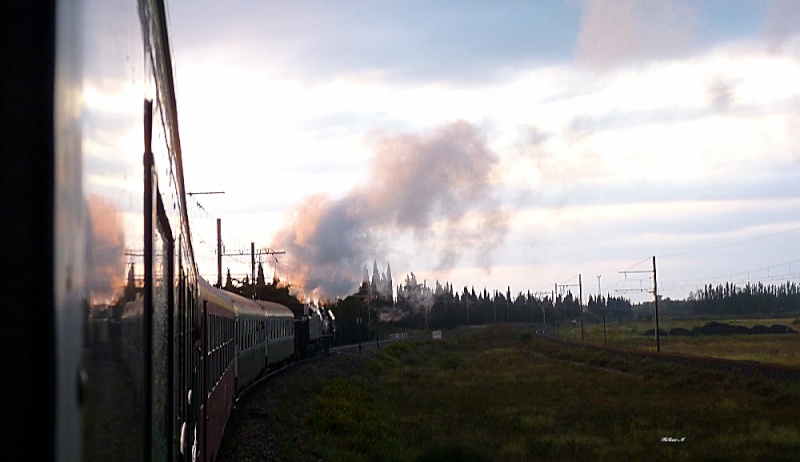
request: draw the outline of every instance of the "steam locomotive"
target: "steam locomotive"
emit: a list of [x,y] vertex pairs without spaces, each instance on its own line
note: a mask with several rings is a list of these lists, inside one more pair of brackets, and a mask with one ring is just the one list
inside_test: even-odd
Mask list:
[[14,0],[4,3],[3,30],[2,129],[2,247],[4,310],[3,356],[4,456],[7,460],[104,461],[213,460],[237,394],[269,370],[306,355],[324,352],[331,341],[333,318],[325,310],[308,305],[294,311],[285,306],[253,300],[212,287],[198,274],[187,207],[183,162],[179,125],[167,11],[163,0],[83,0],[28,3]]

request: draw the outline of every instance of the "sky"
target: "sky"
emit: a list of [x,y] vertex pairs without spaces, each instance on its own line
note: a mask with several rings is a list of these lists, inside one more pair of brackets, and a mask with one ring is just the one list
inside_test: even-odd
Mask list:
[[284,253],[260,255],[268,277],[275,272],[306,298],[329,299],[352,294],[363,279],[364,268],[390,269],[395,287],[412,273],[427,285],[448,282],[455,287],[546,294],[568,290],[574,294],[623,296],[635,302],[652,299],[654,256],[659,295],[681,300],[706,284],[760,282],[775,284],[800,280],[800,4],[794,0],[680,0],[404,1],[172,1],[168,3],[186,187],[192,195],[188,204],[200,274],[216,281],[216,219],[220,219],[225,253],[245,252],[244,256],[224,256],[222,267],[238,279],[250,271],[249,245]]

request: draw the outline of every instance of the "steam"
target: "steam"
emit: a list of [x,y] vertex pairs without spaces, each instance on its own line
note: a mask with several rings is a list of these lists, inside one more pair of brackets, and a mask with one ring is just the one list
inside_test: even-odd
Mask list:
[[335,200],[323,195],[312,196],[294,213],[292,221],[276,234],[273,243],[287,251],[293,260],[294,286],[306,294],[321,298],[352,294],[361,280],[361,268],[364,262],[391,250],[393,245],[376,239],[377,234],[397,236],[409,232],[414,245],[435,255],[440,269],[449,269],[465,254],[470,253],[483,268],[490,269],[493,251],[503,242],[507,229],[507,215],[500,207],[490,177],[498,158],[488,147],[485,135],[476,127],[466,122],[459,121],[441,127],[428,134],[374,134],[367,139],[373,147],[369,183],[355,186],[345,197]]

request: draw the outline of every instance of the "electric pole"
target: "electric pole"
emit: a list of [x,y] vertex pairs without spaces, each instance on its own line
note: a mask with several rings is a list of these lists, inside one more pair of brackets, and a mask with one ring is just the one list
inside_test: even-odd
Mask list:
[[[255,296],[255,291],[256,277],[255,266],[256,256],[267,255],[285,254],[285,251],[274,251],[268,248],[256,249],[253,241],[249,250],[245,249],[239,249],[228,252],[222,252],[221,238],[218,234],[218,255],[220,256],[218,261],[219,279],[221,282],[221,256],[242,256],[251,255],[251,283],[254,287],[254,291],[253,295]],[[220,223],[218,220],[218,231],[220,228]]]
[[[607,344],[606,327],[606,305],[607,304],[603,303],[603,326],[604,340],[604,344]],[[599,303],[601,299],[601,287],[600,283],[601,275],[597,275],[598,283],[598,297],[595,303]]]
[[581,339],[583,342],[585,337],[584,332],[583,308],[582,306],[582,287],[581,274],[579,274],[578,277],[579,283],[578,281],[579,289],[579,310],[580,314],[581,332]]
[[581,336],[582,342],[585,338],[584,333],[583,315],[582,302],[582,287],[581,274],[578,274],[578,284],[555,284],[555,289],[554,293],[564,289],[568,287],[579,287],[579,312],[581,327]]
[[558,328],[557,321],[558,317],[556,316],[557,312],[556,305],[556,295],[558,292],[558,284],[554,284],[553,299],[553,314],[554,330],[556,335],[558,335]]
[[656,258],[654,255],[652,258],[653,271],[654,297],[654,306],[656,326],[656,333],[655,331],[657,346],[657,351],[660,352],[660,339],[659,326],[658,303],[657,278],[656,277]]
[[[652,270],[630,271],[620,271],[621,274],[636,273],[648,273],[652,272],[653,282],[654,307],[655,319],[655,336],[657,348],[657,351],[660,352],[660,339],[659,326],[658,303],[658,297],[656,274],[656,257],[652,255]],[[639,290],[640,293],[643,290]]]
[[221,226],[221,219],[217,218],[216,222],[217,226],[217,266],[218,272],[217,285],[218,289],[222,287],[222,249]]
[[[217,287],[220,288],[222,287],[222,282],[221,267],[222,263],[221,258],[222,254],[221,249],[222,245],[221,240],[221,221],[218,217],[217,222],[217,268],[218,270]],[[188,192],[187,194],[190,198],[196,195],[212,195],[225,194],[225,191],[203,191],[199,192]],[[197,205],[202,208],[198,201]]]

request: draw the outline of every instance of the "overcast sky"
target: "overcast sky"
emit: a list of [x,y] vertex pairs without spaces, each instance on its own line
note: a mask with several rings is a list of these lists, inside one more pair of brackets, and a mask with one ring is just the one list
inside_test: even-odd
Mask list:
[[[679,299],[707,283],[760,281],[773,284],[800,279],[800,6],[796,0],[640,1],[303,1],[171,1],[169,7],[187,191],[225,191],[224,195],[194,196],[190,203],[201,273],[215,281],[215,218],[221,218],[226,251],[262,246],[287,253],[263,258],[268,275],[276,265],[282,278],[318,297],[352,294],[361,280],[364,266],[390,267],[396,286],[412,271],[420,282],[450,281],[454,286],[550,293],[558,283],[577,293],[580,274],[585,298],[598,292],[650,300],[652,256],[656,256],[659,293]],[[249,255],[222,261],[235,276],[249,271]]]

